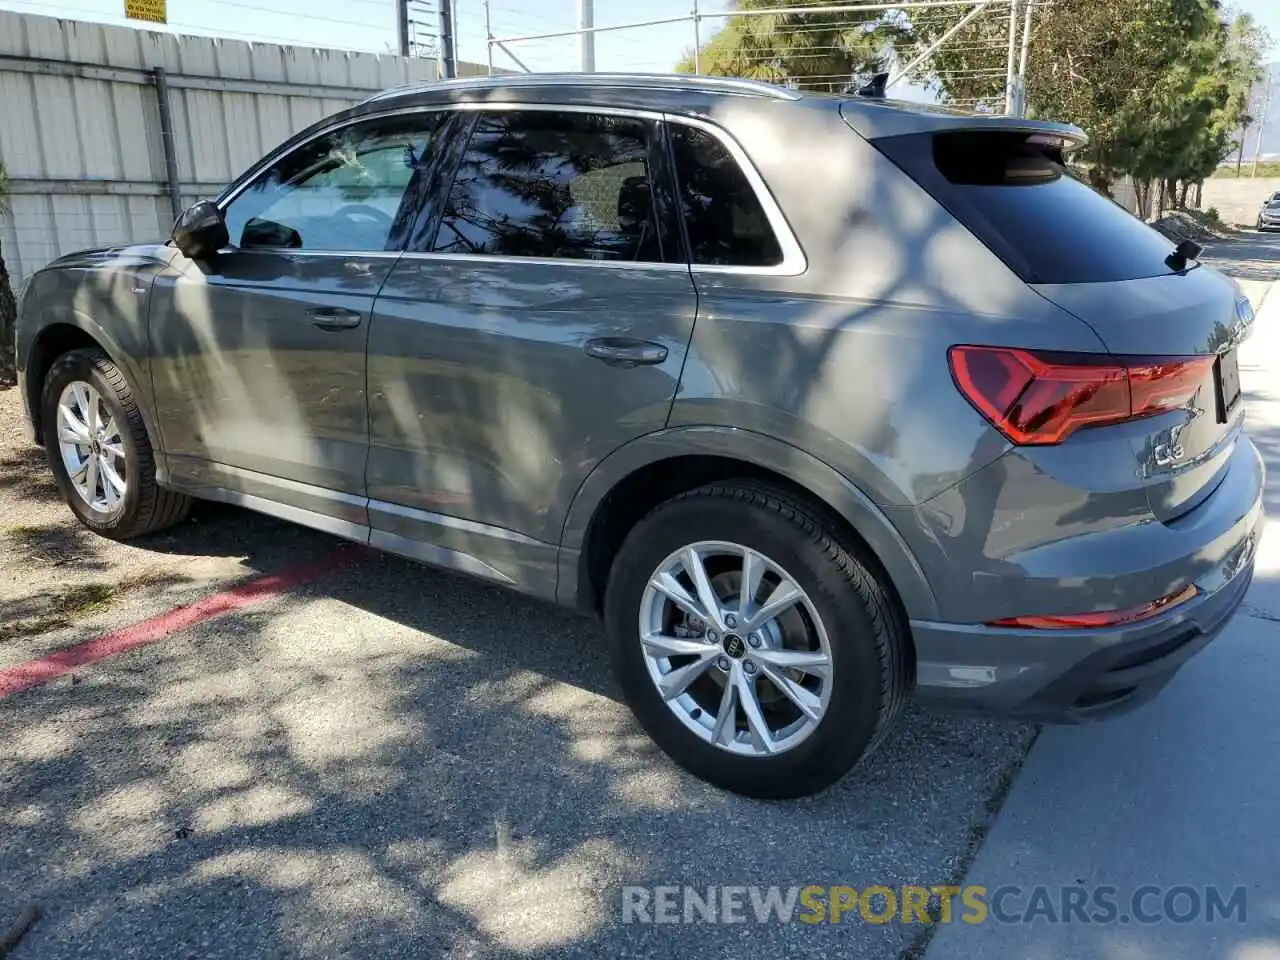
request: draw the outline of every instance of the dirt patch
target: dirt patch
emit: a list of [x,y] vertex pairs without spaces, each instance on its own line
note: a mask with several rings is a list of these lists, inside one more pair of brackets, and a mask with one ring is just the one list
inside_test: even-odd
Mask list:
[[186,582],[187,578],[178,574],[145,574],[116,583],[93,582],[70,587],[50,593],[41,593],[0,603],[0,642],[36,636],[69,626],[76,620],[98,613],[135,591],[174,586]]
[[0,389],[0,641],[10,645],[60,629],[107,610],[123,624],[136,619],[132,608],[161,593],[172,603],[188,602],[197,594],[333,547],[330,538],[289,524],[221,505],[198,503],[188,520],[172,528],[125,543],[98,536],[81,525],[64,502],[49,470],[44,451],[26,439],[21,399],[17,389]]
[[1239,231],[1198,211],[1190,211],[1174,210],[1150,225],[1173,241],[1178,242],[1187,239],[1200,243],[1236,237]]
[[52,593],[20,598],[0,605],[0,642],[25,637],[35,636],[70,625],[74,617],[88,615],[105,607],[116,594],[117,588],[106,583],[91,583]]

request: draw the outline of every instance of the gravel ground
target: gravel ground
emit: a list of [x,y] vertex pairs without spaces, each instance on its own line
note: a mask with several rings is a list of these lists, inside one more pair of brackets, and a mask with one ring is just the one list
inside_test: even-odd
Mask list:
[[[650,746],[618,701],[594,622],[489,587],[385,556],[370,555],[301,589],[0,701],[0,937],[28,902],[45,911],[11,958],[424,957],[899,957],[917,941],[921,927],[862,923],[639,925],[620,922],[623,884],[760,885],[945,883],[961,871],[1034,732],[1029,727],[909,712],[891,742],[844,783],[809,801],[768,805],[723,794],[683,774]],[[208,506],[174,531],[127,546],[87,536],[75,527],[17,428],[16,394],[0,394],[0,669],[150,616],[254,573],[284,569],[332,551],[333,539],[232,509]],[[108,596],[70,607],[64,597],[87,584],[112,588]]]

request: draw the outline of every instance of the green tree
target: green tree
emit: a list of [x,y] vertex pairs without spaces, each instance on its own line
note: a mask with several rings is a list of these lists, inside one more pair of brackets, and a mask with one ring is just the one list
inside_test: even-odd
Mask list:
[[[1249,17],[1224,11],[1216,0],[1060,0],[1035,8],[1027,80],[1027,105],[1030,115],[1072,122],[1086,129],[1092,142],[1077,158],[1096,188],[1107,190],[1118,176],[1133,175],[1143,210],[1167,195],[1177,204],[1185,200],[1188,184],[1199,184],[1232,149],[1232,139],[1245,119],[1249,87],[1257,75],[1266,38]],[[1007,36],[1008,18],[983,16],[974,21],[932,55],[927,69],[950,99],[995,99],[1003,94],[1005,49],[997,40]],[[953,25],[966,11],[943,9],[897,37],[900,55],[909,55]]]
[[[901,26],[876,11],[863,13],[767,14],[733,17],[699,50],[698,67],[703,74],[740,77],[776,82],[789,82],[800,88],[827,91],[842,91],[857,77],[875,70]],[[762,10],[779,6],[777,0],[735,0],[735,9]],[[694,73],[694,56],[689,52],[676,67],[678,72]],[[800,0],[787,6],[830,5],[828,0]]]
[[[0,249],[0,383],[12,383],[16,378],[14,350],[14,339],[16,324],[17,306],[10,279],[3,255],[4,250]],[[0,165],[0,215],[7,212],[8,179],[4,167]]]

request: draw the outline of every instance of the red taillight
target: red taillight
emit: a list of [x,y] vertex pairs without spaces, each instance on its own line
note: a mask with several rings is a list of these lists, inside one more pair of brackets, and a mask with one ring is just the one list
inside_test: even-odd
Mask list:
[[1173,358],[1125,358],[1086,354],[1039,354],[1022,349],[979,346],[953,346],[948,353],[951,370],[961,392],[987,419],[1017,445],[1057,444],[1082,427],[1118,423],[1177,408],[1187,403],[1199,388],[1214,361],[1213,357]]
[[1030,629],[1063,630],[1093,629],[1132,623],[1148,619],[1195,597],[1199,590],[1193,585],[1189,585],[1179,591],[1141,606],[1122,610],[1063,615],[1039,615],[1012,617],[989,622],[990,626]]

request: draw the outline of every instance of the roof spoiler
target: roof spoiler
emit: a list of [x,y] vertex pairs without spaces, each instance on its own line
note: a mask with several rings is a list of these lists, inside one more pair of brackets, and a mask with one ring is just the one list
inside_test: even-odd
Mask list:
[[872,140],[887,137],[929,133],[989,132],[996,133],[1025,133],[1029,143],[1047,150],[1060,150],[1064,153],[1080,149],[1089,142],[1084,131],[1075,125],[995,115],[974,114],[939,105],[921,104],[881,100],[871,97],[852,97],[841,102],[841,114],[846,123],[865,139]]

